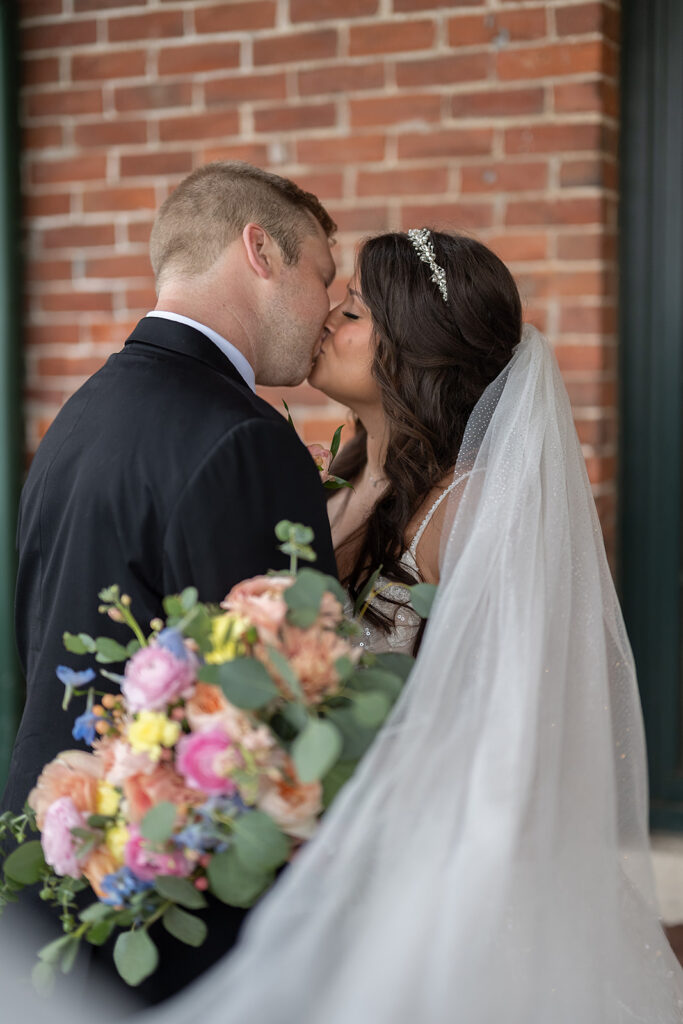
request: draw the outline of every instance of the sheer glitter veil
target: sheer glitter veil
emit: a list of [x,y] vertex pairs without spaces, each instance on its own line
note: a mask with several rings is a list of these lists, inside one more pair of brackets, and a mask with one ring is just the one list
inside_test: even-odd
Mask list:
[[458,461],[442,544],[441,584],[417,664],[391,719],[311,841],[249,919],[238,948],[181,996],[143,1020],[161,1024],[322,1024],[489,1024],[500,1019],[515,1024],[670,1024],[683,1020],[683,973],[665,941],[654,900],[647,833],[647,781],[642,721],[632,656],[606,559],[596,512],[564,385],[549,344],[534,328],[527,327],[509,365],[482,397],[471,416]]

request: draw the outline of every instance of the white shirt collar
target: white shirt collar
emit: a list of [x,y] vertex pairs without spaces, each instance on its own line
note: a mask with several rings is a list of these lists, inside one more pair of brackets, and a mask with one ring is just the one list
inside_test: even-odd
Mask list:
[[212,329],[192,319],[177,313],[155,310],[145,314],[149,317],[160,317],[187,325],[201,332],[219,348],[241,375],[253,392],[255,389],[255,374],[251,365],[243,354],[231,343]]

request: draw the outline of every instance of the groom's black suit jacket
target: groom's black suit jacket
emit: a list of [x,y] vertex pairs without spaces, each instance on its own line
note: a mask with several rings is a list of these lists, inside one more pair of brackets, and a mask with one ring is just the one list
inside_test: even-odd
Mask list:
[[[219,602],[236,581],[289,564],[278,549],[273,527],[284,518],[313,527],[320,570],[336,573],[322,489],[313,460],[283,417],[255,395],[223,353],[202,333],[184,324],[149,316],[137,325],[124,347],[75,393],[57,416],[36,453],[21,498],[18,537],[19,561],[16,601],[16,639],[27,682],[26,704],[14,750],[3,806],[19,811],[43,766],[61,750],[80,746],[70,735],[76,711],[62,712],[63,686],[54,674],[57,664],[88,668],[90,659],[67,654],[61,641],[64,631],[113,636],[125,642],[133,635],[98,612],[98,591],[115,582],[132,597],[132,610],[145,630],[152,618],[163,615],[161,597],[194,584],[204,601]],[[166,997],[206,967],[232,945],[244,914],[216,904],[209,911],[210,938],[199,951],[172,941],[162,951],[162,967],[140,993],[149,1002]]]

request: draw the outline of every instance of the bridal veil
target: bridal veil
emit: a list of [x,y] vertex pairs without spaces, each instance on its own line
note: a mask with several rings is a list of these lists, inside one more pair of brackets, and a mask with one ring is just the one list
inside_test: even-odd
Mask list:
[[514,1024],[669,1024],[683,1020],[683,975],[658,921],[649,861],[646,765],[642,723],[633,660],[606,559],[594,504],[563,381],[546,339],[527,326],[510,364],[484,394],[471,416],[459,456],[442,549],[441,583],[417,664],[391,719],[324,821],[320,830],[250,917],[238,948],[181,996],[144,1019],[168,1024],[350,1024],[490,1024],[501,1019]]

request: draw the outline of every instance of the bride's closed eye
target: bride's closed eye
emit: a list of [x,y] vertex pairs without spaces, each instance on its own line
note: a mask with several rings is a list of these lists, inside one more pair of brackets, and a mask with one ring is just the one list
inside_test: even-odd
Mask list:
[[352,320],[359,320],[360,318],[359,316],[350,312],[344,311],[343,314],[346,317]]

